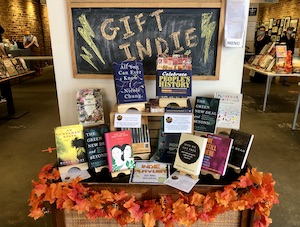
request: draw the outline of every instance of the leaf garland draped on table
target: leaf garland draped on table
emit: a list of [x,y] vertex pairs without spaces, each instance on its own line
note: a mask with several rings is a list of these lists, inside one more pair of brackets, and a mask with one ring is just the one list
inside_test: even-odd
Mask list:
[[29,199],[31,208],[29,216],[35,219],[43,217],[46,209],[45,202],[56,203],[56,208],[61,210],[65,209],[66,211],[75,210],[80,214],[85,213],[85,216],[89,219],[101,218],[114,219],[122,226],[131,223],[138,223],[141,219],[146,227],[154,227],[157,220],[162,222],[167,226],[174,226],[175,222],[189,227],[199,220],[206,222],[213,222],[217,215],[231,210],[240,211],[247,209],[254,210],[254,226],[257,227],[269,226],[272,221],[269,217],[272,206],[279,203],[278,196],[274,188],[275,182],[272,177],[272,174],[259,172],[254,168],[248,170],[245,175],[240,176],[237,181],[223,187],[223,189],[208,193],[204,195],[197,192],[193,192],[186,195],[179,192],[180,197],[174,201],[171,196],[161,196],[159,200],[154,199],[141,201],[123,191],[117,193],[113,193],[108,190],[95,191],[84,185],[77,179],[70,182],[59,182],[60,176],[59,171],[50,164],[44,166],[38,176],[39,181],[32,181],[33,188]]

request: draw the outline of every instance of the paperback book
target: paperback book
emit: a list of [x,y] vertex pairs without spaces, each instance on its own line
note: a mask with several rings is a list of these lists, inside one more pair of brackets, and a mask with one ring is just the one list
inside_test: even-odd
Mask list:
[[9,77],[9,75],[3,62],[1,58],[0,61],[0,78],[4,78]]
[[11,59],[7,58],[2,60],[5,67],[9,76],[13,76],[18,74],[18,73],[13,64],[11,61]]
[[219,92],[215,93],[214,98],[216,98],[220,99],[219,107],[218,111],[216,127],[219,128],[225,128],[234,129],[238,130],[240,127],[241,115],[242,103],[243,95],[241,94],[227,93],[226,93]]
[[154,161],[165,163],[167,163],[174,164],[175,158],[177,151],[181,134],[179,133],[164,133],[163,128],[160,128],[159,133],[159,137],[158,142],[157,149],[149,160]]
[[285,45],[276,45],[276,73],[286,73],[286,67],[287,51],[287,46]]
[[101,125],[101,126],[89,128],[85,128],[84,131],[84,136],[85,144],[89,166],[90,168],[101,169],[98,167],[106,167],[108,166],[107,157],[104,134],[108,132],[109,132],[109,126],[107,125]]
[[125,131],[121,131],[109,132],[105,133],[105,139],[107,155],[109,170],[111,172],[115,172],[123,170],[126,170],[134,168],[135,164],[134,157],[133,159],[132,141],[132,137],[130,131],[131,130],[123,130]]
[[206,146],[204,158],[201,171],[206,171],[223,176],[225,175],[231,149],[233,143],[233,139],[219,135],[209,134],[207,136],[207,144]]
[[165,180],[169,177],[170,173],[170,165],[165,163],[160,163],[148,161],[143,161],[139,160],[135,162],[135,167],[131,172],[129,183],[138,183],[159,184],[163,184]]
[[174,164],[174,168],[175,168],[180,172],[191,175],[192,177],[199,176],[205,152],[205,150],[207,142],[207,138],[201,137],[194,135],[190,134],[182,133],[179,141],[179,145],[177,151]]
[[247,133],[232,129],[230,134],[229,137],[233,139],[233,143],[230,156],[229,159],[229,164],[234,167],[241,169],[243,169],[245,165],[254,137],[254,135],[252,134]]
[[21,62],[19,61],[17,60],[19,59],[12,58],[11,61],[13,65],[14,65],[16,70],[17,70],[18,74],[21,74],[25,72],[24,68],[23,67]]
[[101,89],[96,88],[94,89],[84,89],[78,90],[76,94],[77,110],[79,123],[85,126],[90,126],[95,125],[104,124],[104,119],[103,102],[101,93]]
[[194,115],[194,131],[207,132],[211,133],[215,133],[217,118],[218,111],[219,107],[219,102],[221,101],[217,98],[197,97],[196,98],[195,102]]
[[144,78],[143,63],[144,62],[136,60],[134,61],[130,61],[114,62],[113,65],[114,78],[116,94],[118,104],[123,104],[141,102],[147,102],[145,84]]
[[83,125],[69,125],[67,126],[60,126],[55,128],[55,137],[57,153],[58,163],[59,167],[71,166],[75,165],[81,170],[88,169],[88,165],[86,152],[84,144]]

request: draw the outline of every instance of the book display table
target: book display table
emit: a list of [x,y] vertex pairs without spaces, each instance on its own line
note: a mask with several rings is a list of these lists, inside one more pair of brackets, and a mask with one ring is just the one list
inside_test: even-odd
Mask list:
[[[104,190],[108,190],[113,193],[117,193],[123,191],[131,195],[134,195],[136,200],[158,199],[162,196],[171,195],[173,199],[179,198],[178,190],[167,185],[139,184],[128,184],[129,176],[120,176],[117,178],[111,178],[107,169],[104,169],[103,171],[84,182],[85,186],[86,186],[97,191]],[[53,219],[55,227],[96,226],[115,226],[113,227],[121,226],[114,220],[109,220],[102,218],[98,218],[94,220],[87,219],[84,214],[79,215],[76,211],[68,212],[64,210],[57,210],[53,205],[52,210]],[[245,210],[243,211],[229,211],[217,216],[216,220],[204,225],[210,227],[214,226],[247,227],[252,226],[253,212],[249,210]],[[221,189],[226,185],[237,179],[239,174],[235,173],[232,169],[228,169],[227,174],[219,180],[215,180],[212,176],[208,175],[202,176],[201,174],[200,180],[196,186],[191,190],[204,194]],[[129,224],[125,226],[143,226],[142,222],[135,224]],[[199,221],[192,226],[203,226],[203,221]],[[163,224],[157,221],[156,226],[163,226]]]
[[266,108],[268,95],[269,95],[272,82],[272,79],[277,76],[284,77],[300,77],[300,74],[294,74],[296,73],[288,74],[278,74],[275,72],[269,72],[259,69],[256,68],[246,64],[244,64],[244,68],[252,70],[254,70],[254,71],[267,76],[267,80],[266,85],[264,99],[263,108],[263,110],[264,112]]
[[2,97],[3,95],[6,99],[6,102],[8,115],[7,115],[1,118],[19,118],[29,112],[27,111],[23,111],[16,113],[13,99],[11,87],[11,80],[23,77],[29,75],[36,73],[33,70],[32,71],[28,71],[24,73],[13,76],[8,77],[6,78],[0,79],[0,86]]

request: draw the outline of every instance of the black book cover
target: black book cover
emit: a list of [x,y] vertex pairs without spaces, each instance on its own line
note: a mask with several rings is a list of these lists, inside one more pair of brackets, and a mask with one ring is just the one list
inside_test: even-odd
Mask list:
[[109,131],[109,126],[107,125],[102,125],[97,127],[89,128],[84,129],[84,135],[85,143],[87,154],[89,166],[91,168],[95,168],[99,167],[106,166],[108,165],[107,158],[107,154],[106,150],[104,134]]
[[230,134],[229,137],[233,139],[233,143],[230,156],[229,159],[229,164],[236,167],[243,169],[245,165],[251,146],[253,141],[254,135],[232,129]]

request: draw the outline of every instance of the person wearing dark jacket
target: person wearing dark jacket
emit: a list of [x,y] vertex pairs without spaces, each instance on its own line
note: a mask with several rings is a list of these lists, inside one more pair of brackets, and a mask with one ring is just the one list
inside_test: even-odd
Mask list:
[[263,26],[259,27],[257,32],[257,36],[255,40],[254,46],[255,48],[255,54],[258,55],[265,45],[269,43],[270,42],[271,42],[270,36],[267,35],[265,29],[265,28],[266,27]]

